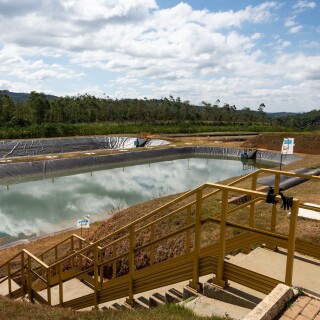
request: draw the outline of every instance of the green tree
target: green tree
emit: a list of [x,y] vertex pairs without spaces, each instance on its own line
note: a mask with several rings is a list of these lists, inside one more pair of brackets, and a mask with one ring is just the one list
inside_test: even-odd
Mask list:
[[0,97],[0,120],[2,123],[6,123],[10,122],[14,115],[15,107],[14,101],[12,99],[9,95],[5,94],[1,94]]
[[31,122],[33,123],[40,124],[45,122],[47,114],[50,108],[50,105],[44,93],[38,93],[34,91],[32,91],[29,96],[27,102],[30,109],[31,118]]

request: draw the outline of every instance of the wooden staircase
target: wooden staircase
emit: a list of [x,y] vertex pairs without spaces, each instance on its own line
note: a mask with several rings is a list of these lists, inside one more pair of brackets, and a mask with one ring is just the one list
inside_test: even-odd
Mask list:
[[[278,234],[273,223],[275,219],[275,206],[271,207],[271,230],[264,230],[254,226],[255,206],[266,198],[265,193],[256,190],[256,182],[259,173],[266,172],[278,175],[287,173],[262,169],[237,180],[228,185],[211,184],[207,183],[185,194],[101,239],[93,243],[89,243],[84,239],[74,235],[61,242],[37,257],[25,249],[0,266],[0,284],[8,286],[7,296],[14,299],[27,295],[29,300],[54,306],[58,305],[75,309],[81,309],[93,306],[97,308],[101,304],[123,298],[127,298],[126,303],[132,307],[137,304],[146,304],[145,299],[133,299],[144,292],[184,281],[190,281],[189,285],[193,290],[200,291],[202,286],[198,278],[208,275],[213,275],[213,282],[222,287],[231,281],[263,293],[268,294],[279,282],[292,283],[292,267],[294,250],[316,257],[320,255],[320,245],[295,239],[295,227],[299,203],[298,199],[294,199],[291,214],[289,235]],[[281,281],[235,265],[226,259],[228,252],[248,251],[261,244],[275,247],[280,246],[288,250],[286,278]],[[155,249],[167,241],[174,243],[175,236],[185,240],[185,253],[158,263],[155,258]],[[75,279],[81,280],[89,289],[87,294],[65,300],[64,285]],[[219,241],[205,246],[201,245],[202,231],[218,225]],[[228,221],[229,216],[246,207],[249,211],[249,220],[246,225]],[[167,233],[157,237],[154,231],[184,216],[184,221]],[[135,259],[140,252],[144,252],[148,257],[150,265],[140,270],[135,269]],[[213,197],[220,211],[203,215],[203,203]],[[245,195],[250,196],[251,200],[241,205],[229,204],[229,194]],[[252,190],[232,186],[247,179],[252,179]],[[126,263],[129,269],[126,274],[117,274],[117,264]],[[150,237],[142,244],[136,241],[142,231]],[[112,276],[105,279],[104,268],[112,269]],[[153,298],[153,304],[161,303],[163,297],[158,295]],[[165,299],[175,299],[174,294],[169,292],[164,295]],[[53,303],[52,290],[56,290],[58,298]],[[237,231],[227,235],[227,228]]]

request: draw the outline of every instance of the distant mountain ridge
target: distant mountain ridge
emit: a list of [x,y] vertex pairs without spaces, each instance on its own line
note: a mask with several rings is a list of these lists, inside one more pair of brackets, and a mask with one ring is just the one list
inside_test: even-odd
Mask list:
[[[7,90],[0,90],[0,94],[6,94],[14,100],[14,101],[19,102],[23,102],[27,100],[30,94],[28,93],[21,93],[11,92]],[[54,100],[60,98],[57,96],[45,94],[48,100]]]

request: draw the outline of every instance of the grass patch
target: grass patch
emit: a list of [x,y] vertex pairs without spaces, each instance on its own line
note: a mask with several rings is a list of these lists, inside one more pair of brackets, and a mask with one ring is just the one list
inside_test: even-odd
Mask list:
[[72,310],[60,308],[55,308],[28,303],[25,303],[17,301],[12,301],[0,296],[0,320],[5,320],[9,319],[13,320],[36,320],[40,319],[57,320],[139,320],[180,320],[189,319],[202,320],[200,319],[209,320],[222,320],[228,318],[214,317],[216,316],[208,317],[203,317],[197,316],[191,311],[179,305],[171,304],[164,305],[154,309],[145,309],[130,311],[131,310],[115,311],[108,310],[106,311],[93,311],[77,312]]

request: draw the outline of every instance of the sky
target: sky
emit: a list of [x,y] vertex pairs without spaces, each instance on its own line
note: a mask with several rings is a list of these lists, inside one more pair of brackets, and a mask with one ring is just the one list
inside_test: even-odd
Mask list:
[[60,96],[83,94],[114,98],[162,98],[171,96],[198,105],[203,101],[214,104],[219,99],[221,107],[225,102],[240,109],[247,107],[256,110],[264,102],[266,112],[305,112],[320,108],[320,1],[298,0],[269,1],[225,0],[116,0],[0,0],[0,90],[19,92],[37,91]]

